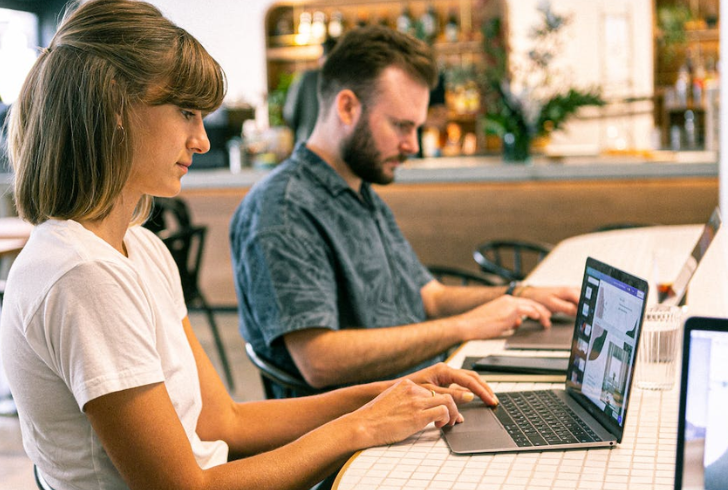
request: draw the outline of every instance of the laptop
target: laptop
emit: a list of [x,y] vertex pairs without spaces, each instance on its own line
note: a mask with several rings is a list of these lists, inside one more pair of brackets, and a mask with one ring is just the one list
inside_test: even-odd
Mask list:
[[[533,350],[570,350],[574,324],[574,318],[554,316],[552,328],[546,330],[538,321],[526,320],[506,341],[506,349]],[[658,303],[669,305],[683,305],[689,283],[700,262],[705,255],[721,224],[721,215],[718,207],[716,207],[704,228],[692,251],[672,284],[657,284]]]
[[[637,351],[648,291],[648,282],[590,257],[586,261],[576,323],[572,336],[571,351],[564,389],[527,391],[498,393],[500,404],[493,409],[478,401],[461,408],[465,422],[442,430],[443,436],[451,451],[456,454],[515,452],[595,448],[612,446],[621,442],[627,413]],[[544,416],[542,421],[533,420],[539,414]],[[557,411],[558,406],[564,406],[564,412]],[[536,430],[543,425],[543,431]]]
[[675,490],[712,490],[725,489],[728,478],[728,418],[724,417],[728,402],[728,319],[692,317],[685,322],[684,331],[682,373],[681,380],[675,474]]
[[683,303],[688,287],[689,282],[717,233],[721,223],[721,216],[719,208],[716,206],[709,220],[706,224],[695,246],[672,284],[657,284],[658,303],[669,305],[679,305]]

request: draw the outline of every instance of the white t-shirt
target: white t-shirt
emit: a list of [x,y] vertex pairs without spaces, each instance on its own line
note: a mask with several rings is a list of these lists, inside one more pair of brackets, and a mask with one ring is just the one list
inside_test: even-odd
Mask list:
[[200,466],[205,468],[226,462],[229,448],[223,441],[202,442],[195,432],[201,408],[201,394],[195,361],[181,322],[187,314],[177,268],[165,245],[151,232],[139,226],[131,227],[124,238],[128,258],[77,222],[50,220],[36,227],[26,245],[12,266],[7,283],[0,327],[0,345],[6,372],[19,413],[24,447],[49,484],[56,489],[108,489],[127,488],[99,441],[82,409],[88,401],[109,393],[159,382],[164,382]]

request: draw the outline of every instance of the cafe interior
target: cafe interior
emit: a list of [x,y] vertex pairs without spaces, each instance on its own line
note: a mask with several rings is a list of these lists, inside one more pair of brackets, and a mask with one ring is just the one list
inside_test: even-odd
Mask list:
[[[286,97],[304,72],[318,68],[327,38],[334,41],[356,26],[379,24],[408,33],[431,44],[441,78],[431,95],[428,119],[419,132],[419,151],[399,168],[393,185],[376,186],[420,260],[444,281],[508,284],[513,279],[546,286],[553,275],[573,286],[580,286],[586,256],[598,255],[651,281],[657,262],[655,249],[668,247],[676,257],[688,256],[716,207],[728,207],[728,157],[721,155],[723,110],[720,105],[722,16],[725,7],[717,0],[323,0],[211,0],[148,0],[198,39],[225,69],[228,86],[224,105],[204,121],[212,149],[195,157],[179,198],[160,207],[156,231],[163,237],[169,232],[164,212],[196,229],[200,239],[193,259],[177,265],[191,286],[188,300],[195,330],[236,400],[253,400],[268,397],[267,383],[281,382],[240,338],[228,233],[231,216],[248,191],[292,152],[297,136],[285,113]],[[351,458],[333,488],[503,488],[673,489],[681,373],[678,361],[674,385],[661,390],[632,390],[632,416],[622,445],[617,449],[461,457],[451,454],[437,431],[428,430],[402,445],[367,450]],[[0,0],[0,122],[13,102],[30,66],[54,33],[65,4],[62,0]],[[703,249],[688,292],[684,316],[728,317],[728,239],[714,227],[717,238],[707,252]],[[0,489],[35,488],[31,464],[24,453],[10,393],[0,378]],[[6,154],[0,149],[0,218],[4,247],[0,269],[0,288],[31,229],[17,220],[12,198],[12,172]],[[497,389],[512,390],[563,381],[563,375],[552,379],[494,382]],[[454,352],[450,361],[459,367],[468,356],[492,352],[471,347]],[[683,261],[674,259],[669,267],[676,275]]]

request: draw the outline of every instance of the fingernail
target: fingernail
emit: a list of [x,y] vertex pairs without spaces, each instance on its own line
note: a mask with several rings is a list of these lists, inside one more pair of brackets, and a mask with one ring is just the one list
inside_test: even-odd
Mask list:
[[464,403],[468,403],[474,400],[474,394],[471,392],[464,392],[462,396],[462,400]]
[[458,416],[457,423],[463,423],[464,421],[464,416],[463,418],[462,414],[459,414]]

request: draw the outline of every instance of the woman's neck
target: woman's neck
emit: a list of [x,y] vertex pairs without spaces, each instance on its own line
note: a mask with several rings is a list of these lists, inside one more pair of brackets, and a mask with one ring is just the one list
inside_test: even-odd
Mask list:
[[126,233],[134,211],[134,207],[125,206],[121,203],[117,203],[106,217],[96,220],[79,220],[80,224],[108,243],[122,254],[128,256],[124,243],[124,237]]

